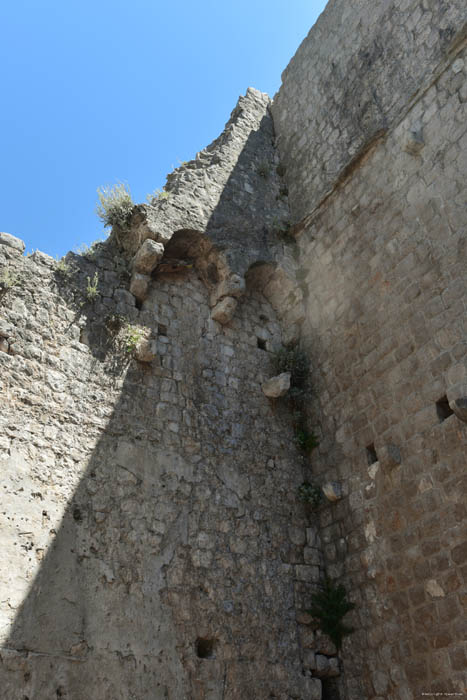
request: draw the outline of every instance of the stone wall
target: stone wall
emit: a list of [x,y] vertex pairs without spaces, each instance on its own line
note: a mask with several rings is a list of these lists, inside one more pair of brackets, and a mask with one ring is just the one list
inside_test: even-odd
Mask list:
[[[295,495],[303,478],[302,465],[285,412],[261,392],[261,382],[271,375],[270,353],[282,343],[275,311],[260,292],[248,288],[232,323],[225,327],[210,319],[209,292],[193,268],[156,277],[141,310],[128,290],[129,267],[112,242],[97,247],[90,258],[68,255],[64,265],[39,252],[23,258],[18,240],[3,236],[0,246],[2,278],[15,282],[2,297],[1,411],[1,618],[0,683],[4,700],[66,698],[135,699],[320,698],[320,680],[303,674],[303,655],[296,622],[295,597],[313,570],[303,558],[308,516]],[[138,330],[147,333],[145,363],[135,359]],[[97,272],[98,293],[93,300],[89,291]]]
[[273,111],[282,163],[286,166],[293,220],[297,222],[314,210],[350,165],[376,137],[390,129],[417,96],[432,80],[442,61],[448,59],[454,43],[462,34],[467,19],[464,0],[331,0],[283,73],[281,88],[274,100]]
[[[241,98],[220,138],[168,177],[165,195],[133,209],[128,225],[83,256],[68,255],[60,264],[40,252],[23,258],[24,243],[0,233],[0,479],[0,684],[6,700],[86,699],[259,700],[411,700],[425,693],[465,693],[466,656],[465,423],[467,419],[465,185],[467,172],[465,10],[460,0],[333,1],[292,60],[270,114],[268,96],[251,89]],[[274,373],[271,352],[298,340],[312,360],[314,392],[307,418],[321,438],[308,463],[297,447],[287,403],[266,398],[260,385]],[[356,631],[344,640],[342,677],[335,649],[306,612],[324,574],[345,585],[356,607],[348,617]],[[313,510],[299,501],[296,491],[304,479],[334,484],[337,497]]]
[[[465,3],[395,2],[331,3],[283,75],[285,80],[273,107],[281,157],[287,168],[295,229],[300,252],[297,279],[304,297],[306,319],[301,332],[314,366],[315,395],[309,418],[319,426],[321,442],[311,459],[313,474],[320,483],[333,478],[342,483],[345,498],[319,515],[327,574],[345,584],[357,608],[348,616],[356,630],[343,644],[344,675],[340,686],[341,698],[377,700],[410,699],[432,694],[466,694],[466,484],[465,480],[467,367],[466,289],[467,64],[462,29],[466,19]],[[381,123],[371,111],[368,123],[361,109],[367,102],[370,85],[381,106]],[[372,62],[365,71],[362,61]]]

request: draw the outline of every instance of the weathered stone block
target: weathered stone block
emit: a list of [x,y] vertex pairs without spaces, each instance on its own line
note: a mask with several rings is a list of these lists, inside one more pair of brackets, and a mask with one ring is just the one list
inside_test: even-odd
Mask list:
[[328,675],[329,667],[329,661],[327,657],[320,654],[316,654],[315,657],[316,667],[314,673],[319,677],[325,677]]
[[150,275],[146,275],[135,272],[132,276],[130,286],[130,291],[138,301],[143,301],[147,296],[151,279]]
[[132,261],[133,268],[135,271],[144,275],[150,275],[151,273],[163,256],[164,252],[164,245],[161,243],[150,239],[146,239],[138,250]]
[[331,502],[336,502],[342,499],[343,493],[342,486],[337,482],[327,482],[322,486],[322,490],[326,498]]
[[0,245],[4,245],[22,254],[25,249],[25,243],[20,239],[10,234],[4,232],[0,232]]
[[218,303],[218,301],[227,296],[237,298],[243,295],[246,288],[246,284],[244,278],[237,274],[233,274],[221,282],[211,295],[211,305],[214,306]]
[[285,395],[290,388],[291,372],[286,372],[271,378],[262,384],[262,390],[265,395],[270,398],[277,398]]
[[237,300],[231,297],[225,297],[211,310],[211,318],[216,321],[224,325],[230,322],[234,315],[237,305]]
[[337,655],[337,650],[335,645],[329,636],[321,632],[321,630],[318,630],[315,637],[315,648],[317,653],[323,654],[327,656],[333,656]]
[[138,344],[135,350],[135,358],[139,361],[145,363],[149,363],[153,361],[157,356],[157,342],[153,339],[143,338]]

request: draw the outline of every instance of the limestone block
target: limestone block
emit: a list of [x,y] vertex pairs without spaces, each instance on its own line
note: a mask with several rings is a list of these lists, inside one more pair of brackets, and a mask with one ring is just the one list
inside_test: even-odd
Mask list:
[[265,395],[270,398],[277,398],[285,395],[290,388],[291,372],[286,372],[271,378],[262,384],[262,390]]
[[342,499],[343,495],[342,486],[337,482],[328,482],[323,485],[322,489],[325,496],[330,502],[336,502]]
[[327,677],[329,670],[329,659],[325,656],[320,654],[316,654],[315,659],[316,663],[315,674],[319,677]]
[[22,254],[25,249],[25,243],[20,239],[10,234],[4,232],[0,232],[0,245],[4,245]]
[[246,286],[245,280],[241,275],[234,274],[221,282],[211,295],[211,305],[215,306],[219,300],[225,297],[234,297],[238,298],[244,294]]
[[212,310],[211,314],[211,318],[216,321],[224,325],[228,323],[232,319],[235,312],[237,306],[237,302],[234,298],[227,296],[222,299]]
[[152,339],[143,338],[138,344],[135,350],[135,358],[141,362],[148,363],[155,359],[157,355],[157,349],[156,342]]
[[9,344],[7,340],[5,338],[1,337],[0,338],[0,351],[3,352],[8,353],[9,348]]
[[316,635],[315,641],[316,647],[316,652],[328,656],[337,656],[337,650],[334,643],[332,641],[329,636],[321,632],[319,629]]
[[390,471],[401,463],[401,456],[399,448],[395,445],[391,444],[387,444],[378,449],[378,460],[380,465],[382,469],[386,471]]
[[147,297],[149,286],[151,280],[150,276],[134,272],[131,279],[130,287],[130,291],[134,296],[137,300],[143,301]]
[[133,269],[137,272],[146,275],[150,275],[153,270],[163,256],[164,252],[164,247],[162,243],[150,239],[146,239],[138,250],[132,261]]

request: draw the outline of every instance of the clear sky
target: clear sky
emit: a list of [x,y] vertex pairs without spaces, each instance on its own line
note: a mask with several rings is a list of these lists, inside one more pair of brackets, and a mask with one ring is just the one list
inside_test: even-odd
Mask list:
[[135,202],[144,201],[147,193],[164,186],[166,175],[182,161],[191,159],[220,133],[239,97],[250,85],[273,96],[279,87],[281,73],[326,4],[324,0],[164,0],[6,0],[0,3],[0,63],[2,75],[2,107],[0,111],[0,229],[24,239],[28,250],[38,249],[58,257],[77,246],[106,236],[94,212],[97,186],[123,181],[129,184]]

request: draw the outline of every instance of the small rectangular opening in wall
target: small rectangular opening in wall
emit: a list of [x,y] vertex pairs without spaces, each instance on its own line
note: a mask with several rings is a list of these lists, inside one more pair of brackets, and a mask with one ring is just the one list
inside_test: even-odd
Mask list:
[[374,444],[372,443],[366,447],[366,453],[367,457],[368,465],[370,465],[378,461],[378,459]]
[[167,333],[168,329],[166,325],[162,324],[158,324],[158,334],[163,336],[167,336]]
[[436,409],[439,422],[443,422],[445,420],[454,413],[450,407],[448,401],[447,396],[443,396],[443,397],[439,399],[436,403]]
[[267,341],[261,338],[257,338],[257,347],[262,350],[267,350],[266,342]]
[[215,640],[211,639],[203,638],[198,638],[195,645],[198,658],[211,658],[214,656],[214,652]]

